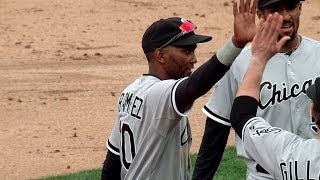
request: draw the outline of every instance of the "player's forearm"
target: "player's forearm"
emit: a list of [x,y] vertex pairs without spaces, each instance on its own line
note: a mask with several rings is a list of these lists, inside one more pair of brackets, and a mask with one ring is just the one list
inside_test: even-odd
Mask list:
[[237,48],[233,45],[230,39],[229,42],[222,48],[218,51],[217,55],[213,55],[210,60],[205,63],[198,68],[195,72],[191,74],[191,76],[181,82],[178,86],[176,92],[176,103],[178,108],[180,112],[184,112],[195,100],[209,91],[216,82],[218,82],[230,68],[230,63],[232,63],[240,52],[242,49]]
[[102,170],[101,175],[101,180],[109,180],[107,179],[120,180],[121,178],[121,167],[120,156],[114,154],[110,151],[108,151],[106,157],[105,161],[104,161]]
[[249,66],[242,82],[237,93],[236,97],[243,96],[249,96],[259,100],[259,95],[260,85],[264,69],[265,69],[266,63],[270,60],[273,55],[280,51],[281,47],[291,38],[287,36],[282,37],[279,41],[278,39],[283,20],[283,17],[277,13],[272,14],[274,15],[269,15],[266,21],[260,20],[257,26],[257,32],[252,42],[252,57]]
[[212,179],[216,172],[218,168],[223,155],[224,150],[227,143],[228,137],[230,131],[230,127],[217,122],[207,117],[206,121],[204,134],[202,140],[198,155],[195,166],[192,179],[195,180]]
[[243,96],[249,96],[255,98],[258,102],[259,100],[260,85],[264,69],[265,69],[266,64],[258,59],[254,56],[253,56],[246,73],[244,77],[242,82],[241,82],[240,86],[236,95],[236,97]]
[[258,104],[258,101],[254,98],[250,96],[240,96],[235,98],[230,115],[230,121],[232,126],[235,130],[235,131],[238,135],[238,136],[242,138],[242,134],[243,128],[247,121],[256,116]]
[[228,71],[230,67],[222,64],[218,61],[217,57],[214,55],[211,59],[201,66],[189,77],[183,80],[178,86],[175,93],[177,109],[181,112],[185,112],[191,105],[196,99],[208,92],[217,81],[222,78],[224,74]]
[[236,58],[239,55],[243,48],[238,48],[239,45],[235,45],[236,42],[237,44],[237,41],[233,39],[229,39],[224,46],[225,47],[220,48],[217,53],[217,57],[220,62],[225,65],[230,66]]
[[255,116],[257,111],[259,99],[260,85],[264,69],[266,65],[265,62],[267,61],[260,61],[254,56],[253,56],[246,73],[242,82],[239,88],[231,110],[230,119],[231,123],[237,134],[241,137],[242,135],[242,131],[243,127],[248,120]]

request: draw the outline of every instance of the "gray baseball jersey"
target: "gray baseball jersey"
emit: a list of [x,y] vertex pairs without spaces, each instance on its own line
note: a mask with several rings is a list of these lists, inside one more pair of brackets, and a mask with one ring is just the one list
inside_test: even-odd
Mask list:
[[189,155],[189,151],[191,144],[191,132],[187,115],[188,111],[183,114],[178,111],[175,102],[174,94],[177,86],[182,80],[166,80],[162,81],[156,77],[149,75],[144,75],[136,80],[123,91],[119,99],[117,117],[114,127],[107,143],[108,149],[115,154],[120,156],[122,166],[121,173],[121,178],[126,179],[143,180],[147,179],[160,180],[164,179],[168,180],[191,179],[191,165]]
[[276,179],[287,180],[305,179],[320,180],[320,139],[304,139],[292,133],[277,127],[273,127],[263,119],[259,117],[256,117],[249,120],[245,125],[243,129],[242,139],[245,149],[245,151],[249,158],[255,159],[258,163]]
[[[272,126],[279,127],[299,135],[304,138],[313,138],[315,135],[316,127],[309,113],[310,100],[305,94],[308,87],[312,84],[316,77],[320,75],[320,43],[307,37],[302,37],[301,45],[291,54],[279,53],[272,57],[266,66],[263,76],[260,88],[260,101],[257,115],[267,120]],[[251,46],[247,46],[240,54],[224,77],[217,83],[215,90],[207,103],[202,110],[210,118],[220,123],[230,126],[229,118],[232,105],[235,95],[247,69],[251,56]],[[240,138],[238,136],[236,142],[238,155],[246,157]],[[256,162],[248,162],[248,171],[256,171]]]

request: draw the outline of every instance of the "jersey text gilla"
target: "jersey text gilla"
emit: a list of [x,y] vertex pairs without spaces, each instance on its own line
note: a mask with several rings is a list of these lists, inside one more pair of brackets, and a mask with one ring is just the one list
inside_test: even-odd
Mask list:
[[[312,166],[319,166],[316,164],[312,164],[310,160],[303,164],[300,164],[300,166],[298,161],[288,162],[282,162],[279,164],[282,174],[282,179],[285,180],[304,180],[303,176],[304,177],[307,177],[306,180],[320,180],[320,174],[318,174],[314,176],[311,175],[310,170],[310,169],[314,169],[316,168]],[[301,173],[303,174],[299,176],[299,173]]]

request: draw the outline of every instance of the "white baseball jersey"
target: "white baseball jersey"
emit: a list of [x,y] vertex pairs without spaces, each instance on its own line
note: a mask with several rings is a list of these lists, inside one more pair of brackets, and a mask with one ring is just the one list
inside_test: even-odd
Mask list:
[[277,127],[273,127],[263,119],[259,117],[256,117],[249,120],[245,125],[243,129],[242,139],[245,149],[245,151],[249,158],[255,159],[258,163],[276,179],[283,180],[294,180],[299,179],[320,180],[320,139],[304,139],[292,133]]
[[189,152],[191,144],[191,131],[187,115],[188,111],[183,114],[178,111],[175,102],[175,91],[177,86],[182,80],[161,80],[154,76],[148,75],[144,75],[136,80],[123,91],[119,99],[117,117],[110,137],[107,144],[108,149],[115,154],[120,156],[122,166],[121,175],[121,179],[140,180],[144,180],[148,179],[157,180],[180,180],[191,179],[191,162],[189,156]]
[[[305,94],[307,89],[320,74],[320,43],[307,37],[302,37],[301,45],[290,55],[283,53],[278,53],[271,58],[266,66],[262,79],[260,90],[260,98],[259,107],[257,112],[257,116],[262,117],[272,125],[294,133],[304,138],[311,138],[315,137],[316,127],[310,115],[310,100]],[[218,82],[212,95],[207,103],[202,110],[210,118],[222,124],[230,126],[229,118],[232,105],[235,95],[247,69],[251,56],[251,46],[247,46],[240,54],[224,77]],[[238,155],[246,157],[240,137],[237,137],[237,151]],[[248,171],[256,171],[256,162],[248,162]]]

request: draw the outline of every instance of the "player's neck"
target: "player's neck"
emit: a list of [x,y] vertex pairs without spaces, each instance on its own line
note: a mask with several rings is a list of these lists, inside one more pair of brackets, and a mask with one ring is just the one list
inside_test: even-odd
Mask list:
[[162,80],[164,80],[169,79],[163,68],[153,65],[150,65],[149,63],[149,69],[148,74],[155,76]]
[[282,47],[281,52],[286,54],[291,55],[291,53],[295,51],[299,46],[301,42],[302,38],[300,35],[296,35],[298,36],[294,39],[295,40],[289,41]]

